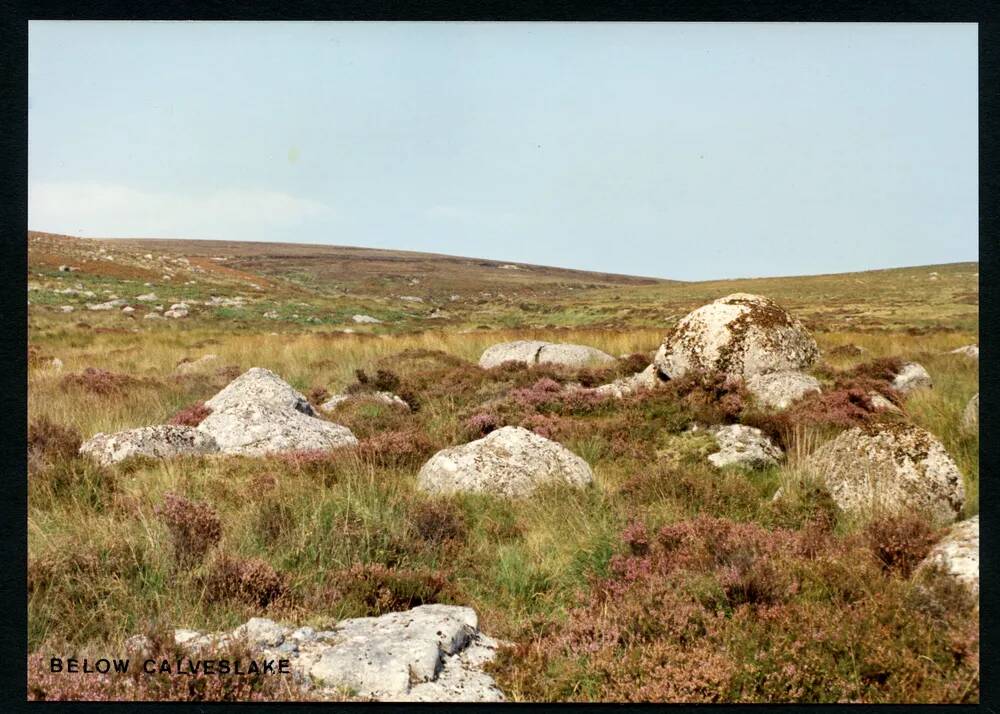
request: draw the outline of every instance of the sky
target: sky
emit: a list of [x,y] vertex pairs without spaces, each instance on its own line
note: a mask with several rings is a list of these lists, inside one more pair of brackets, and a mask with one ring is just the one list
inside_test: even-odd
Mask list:
[[443,23],[31,22],[29,30],[29,229],[93,237],[159,237],[316,243],[412,250],[685,280],[828,273],[978,259],[978,108],[977,29],[975,24]]

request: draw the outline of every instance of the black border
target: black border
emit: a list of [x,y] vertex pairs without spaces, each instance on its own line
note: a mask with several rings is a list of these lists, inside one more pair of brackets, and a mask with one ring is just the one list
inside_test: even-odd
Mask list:
[[[27,276],[27,75],[28,19],[119,20],[297,20],[716,21],[903,22],[979,22],[980,257],[980,309],[980,342],[987,356],[997,354],[1000,344],[989,329],[997,326],[999,289],[989,278],[998,276],[1000,184],[996,135],[1000,81],[1000,3],[969,0],[912,0],[908,2],[813,0],[786,1],[718,0],[635,0],[631,2],[601,2],[486,0],[464,3],[453,0],[347,0],[342,2],[261,0],[239,2],[172,0],[144,4],[122,0],[58,1],[0,0],[0,111],[4,115],[0,137],[0,216],[3,233],[0,257],[0,361],[1,365],[0,414],[4,427],[0,450],[5,478],[1,520],[6,532],[0,540],[0,597],[7,607],[0,624],[3,657],[0,672],[5,710],[126,711],[141,705],[73,702],[29,704],[26,700],[26,601],[27,529],[26,502],[27,310],[25,301]],[[981,611],[994,612],[996,603],[997,546],[992,480],[999,471],[998,451],[987,437],[980,444],[982,549],[981,566]],[[981,709],[1000,712],[1000,691],[991,663],[997,661],[994,623],[981,617]],[[991,359],[980,363],[980,386],[986,408],[981,411],[981,432],[992,435],[1000,422],[993,419],[989,405],[997,403],[998,370]],[[364,707],[366,711],[429,712],[446,705],[397,705],[385,704],[325,705],[273,704],[283,709]],[[153,703],[140,706],[168,710],[248,711],[250,705]],[[541,705],[523,705],[539,709],[648,709],[668,705]],[[782,705],[781,709],[840,709],[837,705]],[[919,710],[966,710],[974,707],[924,705]],[[879,710],[904,712],[917,708],[910,705],[885,705]],[[498,710],[518,705],[485,706]],[[710,708],[732,710],[737,704]]]

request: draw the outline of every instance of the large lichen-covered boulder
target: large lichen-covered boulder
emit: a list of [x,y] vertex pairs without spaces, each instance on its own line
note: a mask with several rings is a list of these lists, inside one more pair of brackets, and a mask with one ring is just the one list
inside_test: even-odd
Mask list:
[[766,297],[743,293],[736,293],[716,300],[695,310],[684,317],[666,337],[654,359],[657,368],[670,378],[677,378],[691,371],[720,372],[745,378],[764,373],[789,370],[801,370],[812,364],[820,356],[817,344],[802,324],[774,302]]
[[977,393],[969,401],[963,413],[962,422],[963,429],[967,431],[974,432],[979,429],[979,393]]
[[211,436],[192,427],[171,425],[161,425],[136,428],[112,434],[98,433],[82,444],[79,450],[81,454],[90,456],[104,465],[114,464],[131,457],[140,456],[155,458],[169,458],[181,456],[211,454],[219,451],[219,446]]
[[205,406],[209,407],[215,412],[221,412],[232,406],[248,404],[293,409],[307,415],[315,416],[316,412],[309,403],[307,398],[273,372],[265,368],[253,367],[235,379],[213,397],[205,402]]
[[201,431],[213,437],[222,453],[254,456],[291,451],[314,450],[327,450],[357,444],[357,439],[348,428],[316,417],[316,412],[305,397],[271,371],[261,368],[252,368],[234,380],[205,404],[213,412],[196,427]]
[[528,496],[540,486],[547,484],[564,484],[577,487],[589,485],[593,479],[592,471],[586,461],[559,444],[521,427],[507,426],[496,430],[482,438],[459,446],[443,449],[426,462],[418,474],[418,488],[435,493],[473,492],[495,494],[510,497]]
[[485,350],[479,359],[479,366],[484,369],[496,367],[506,362],[516,362],[530,366],[538,364],[552,364],[570,367],[582,367],[614,362],[614,357],[591,346],[530,340],[521,340],[511,342],[495,344]]
[[736,424],[709,428],[709,432],[718,444],[719,449],[707,457],[710,463],[719,468],[733,466],[750,469],[766,468],[777,464],[783,452],[757,428]]
[[305,414],[292,408],[281,408],[266,404],[246,403],[231,405],[219,411],[214,411],[199,424],[197,429],[213,437],[222,453],[254,456],[293,451],[327,450],[356,445],[359,441],[347,427]]
[[486,702],[504,701],[504,696],[483,666],[495,657],[499,643],[480,631],[476,612],[468,607],[433,604],[385,615],[341,620],[330,630],[317,631],[311,627],[289,627],[265,618],[254,618],[230,632],[205,634],[192,630],[174,630],[174,642],[194,652],[217,649],[222,645],[239,641],[245,642],[264,659],[288,659],[292,683],[321,700],[327,697],[338,700],[348,691],[359,697],[381,701]]
[[808,457],[804,466],[825,483],[835,503],[843,510],[867,518],[905,513],[924,514],[938,522],[952,522],[961,512],[965,497],[963,479],[958,467],[938,440],[930,433],[912,424],[894,423],[876,423],[850,429],[820,447]]
[[932,549],[918,567],[917,572],[934,568],[953,578],[977,595],[979,590],[979,516],[978,515],[953,525],[945,535]]
[[756,399],[766,406],[778,410],[786,409],[791,403],[811,393],[818,393],[822,391],[819,381],[814,377],[799,371],[783,370],[783,371],[752,375],[746,382],[747,389]]

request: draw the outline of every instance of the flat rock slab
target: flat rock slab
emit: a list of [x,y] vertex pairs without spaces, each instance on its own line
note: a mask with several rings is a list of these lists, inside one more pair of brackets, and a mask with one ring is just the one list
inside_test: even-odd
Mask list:
[[595,348],[583,345],[556,343],[532,340],[521,340],[511,342],[495,344],[484,351],[479,360],[479,366],[484,369],[494,368],[506,362],[515,362],[527,365],[546,364],[553,364],[571,367],[580,367],[613,362],[615,358],[608,354]]
[[82,444],[79,450],[81,454],[91,456],[104,465],[111,465],[131,457],[140,456],[155,458],[169,458],[181,456],[210,454],[219,452],[219,445],[211,435],[192,427],[171,425],[162,425],[136,428],[112,434],[98,433]]
[[466,444],[441,450],[423,465],[418,475],[418,488],[434,493],[477,492],[512,497],[528,496],[541,485],[559,483],[577,487],[588,486],[593,480],[593,473],[586,461],[559,444],[521,427],[506,426],[492,432],[485,437]]
[[479,631],[476,612],[467,607],[433,604],[381,616],[342,620],[331,630],[317,632],[311,628],[292,628],[264,618],[254,618],[230,633],[203,634],[190,630],[175,630],[175,641],[195,650],[241,639],[268,657],[289,659],[291,672],[300,686],[321,694],[348,691],[360,697],[385,701],[409,701],[468,702],[503,701],[504,697],[490,676],[482,671],[483,666],[494,658],[498,643]]

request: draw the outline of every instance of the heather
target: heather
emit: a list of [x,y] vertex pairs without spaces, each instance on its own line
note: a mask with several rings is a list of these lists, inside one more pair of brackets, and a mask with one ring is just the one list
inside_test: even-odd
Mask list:
[[[377,615],[432,603],[467,605],[478,611],[482,630],[511,644],[490,668],[500,687],[514,701],[811,702],[973,702],[978,700],[978,613],[943,579],[918,580],[913,570],[941,533],[912,518],[863,525],[845,517],[797,465],[810,451],[845,428],[878,420],[911,420],[938,436],[962,470],[967,494],[964,516],[978,514],[979,435],[959,429],[962,410],[979,388],[978,363],[946,352],[978,340],[972,306],[951,300],[944,268],[934,291],[919,291],[909,272],[864,292],[824,277],[757,281],[751,291],[773,296],[809,322],[825,360],[812,371],[825,388],[777,414],[759,408],[738,380],[698,373],[621,399],[597,396],[586,389],[644,369],[675,318],[708,299],[747,288],[739,282],[594,288],[530,295],[550,284],[505,286],[517,301],[466,297],[447,307],[453,318],[421,321],[431,308],[322,293],[326,285],[275,281],[253,309],[196,307],[186,322],[128,321],[141,329],[112,331],[125,317],[109,314],[65,315],[32,308],[29,382],[28,583],[30,679],[33,698],[287,700],[301,696],[270,681],[201,682],[183,678],[107,682],[46,674],[45,656],[121,651],[128,637],[143,632],[172,654],[169,629],[228,630],[255,616],[326,629],[342,618]],[[353,430],[358,447],[260,457],[137,459],[104,468],[76,454],[82,439],[150,423],[199,424],[206,399],[253,365],[270,368],[318,405],[334,394],[357,395],[321,416]],[[416,472],[437,450],[483,437],[502,426],[523,426],[562,444],[589,462],[596,481],[585,491],[551,486],[522,501],[470,494],[433,498],[416,489]],[[621,358],[602,368],[507,365],[484,371],[475,362],[486,346],[517,338],[588,344]],[[782,466],[756,471],[714,468],[705,461],[714,444],[696,424],[756,425],[787,450]],[[933,376],[935,389],[903,398],[889,386],[893,366],[910,359],[921,362]],[[175,375],[177,361],[211,352],[220,358],[204,371]],[[205,299],[225,289],[177,282],[169,297]],[[130,295],[150,288],[83,275],[86,285]],[[383,324],[336,331],[358,312],[379,316]],[[399,394],[411,409],[360,397],[379,390]],[[905,411],[897,416],[873,408],[870,392],[881,394]],[[49,367],[49,356],[65,362],[62,372]],[[790,497],[771,500],[780,486]]]

